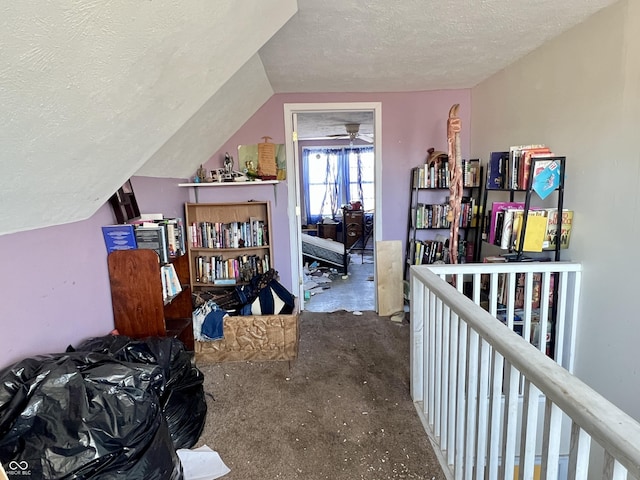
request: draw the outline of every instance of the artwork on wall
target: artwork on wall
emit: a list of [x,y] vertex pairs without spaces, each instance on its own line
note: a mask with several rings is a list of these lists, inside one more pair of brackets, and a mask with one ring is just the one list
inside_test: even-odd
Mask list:
[[[286,180],[286,167],[285,144],[270,144],[266,142],[261,144],[243,145],[238,145],[238,163],[237,168],[251,177],[261,177],[260,172],[264,170],[268,172],[270,177],[272,172],[270,164],[266,170],[260,166],[260,156],[261,150],[264,156],[264,148],[260,150],[259,145],[264,145],[266,143],[273,146],[276,168],[276,180]],[[262,137],[267,139],[270,137]],[[271,147],[268,152],[271,152]]]

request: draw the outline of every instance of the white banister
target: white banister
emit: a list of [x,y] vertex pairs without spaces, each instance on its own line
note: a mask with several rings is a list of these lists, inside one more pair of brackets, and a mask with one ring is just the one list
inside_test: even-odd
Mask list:
[[[568,262],[523,262],[519,263],[412,266],[410,283],[411,361],[411,394],[433,444],[439,450],[448,478],[512,479],[517,468],[519,478],[532,478],[537,464],[543,478],[588,478],[592,440],[605,451],[602,479],[640,478],[640,425],[572,374],[576,333],[578,328],[578,304],[582,273],[580,265]],[[551,351],[546,340],[548,324],[554,337]],[[484,296],[479,284],[486,278],[489,282]],[[513,331],[516,314],[522,337]],[[534,298],[539,288],[539,310]],[[497,319],[498,314],[504,315],[503,322]]]

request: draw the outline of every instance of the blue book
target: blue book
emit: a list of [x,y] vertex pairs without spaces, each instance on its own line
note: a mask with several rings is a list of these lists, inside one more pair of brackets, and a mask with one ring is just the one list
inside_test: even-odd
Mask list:
[[112,225],[102,226],[102,231],[106,247],[108,253],[119,250],[128,250],[137,248],[137,244],[134,232],[134,226],[130,224],[121,224],[119,225]]
[[538,174],[533,179],[533,190],[539,195],[541,199],[545,199],[548,195],[559,187],[560,179],[560,165],[558,162],[554,161],[547,166]]
[[491,152],[488,167],[486,189],[501,189],[505,188],[505,175],[507,163],[509,156],[509,152]]

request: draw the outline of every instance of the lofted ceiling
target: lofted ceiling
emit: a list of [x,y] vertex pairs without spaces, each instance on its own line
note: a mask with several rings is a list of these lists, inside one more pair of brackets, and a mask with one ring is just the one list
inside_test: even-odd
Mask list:
[[[470,0],[466,1],[408,0],[401,2],[377,0],[245,0],[139,1],[43,0],[39,2],[4,2],[0,9],[0,100],[3,106],[0,116],[0,167],[0,234],[81,220],[90,217],[126,179],[133,175],[187,178],[275,93],[306,92],[383,92],[470,88],[614,1],[610,0]],[[307,136],[342,132],[347,118],[318,117],[321,132],[309,120]],[[364,119],[360,131],[373,131]]]

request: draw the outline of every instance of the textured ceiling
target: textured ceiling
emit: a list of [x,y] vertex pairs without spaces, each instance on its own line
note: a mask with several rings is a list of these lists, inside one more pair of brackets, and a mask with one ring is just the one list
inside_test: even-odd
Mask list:
[[377,0],[298,0],[298,13],[259,51],[274,92],[386,92],[465,88],[472,87],[555,36],[582,21],[603,7],[612,4],[613,0],[448,0],[405,0],[401,2]]
[[[206,160],[276,92],[397,92],[471,87],[606,6],[614,0],[407,0],[400,2],[377,0],[240,0],[145,1],[43,0],[36,2],[3,2],[0,6],[0,126],[0,234],[81,220],[90,217],[125,180],[133,175],[187,178]],[[324,132],[309,129],[308,135],[341,133],[352,118],[323,118]],[[360,131],[373,131],[364,119]]]
[[[615,0],[469,0],[465,1],[407,0],[400,2],[377,0],[298,0],[299,12],[258,51],[270,82],[275,92],[389,92],[470,88],[564,31],[581,22]],[[321,114],[305,114],[306,121],[300,124],[300,138],[320,137],[340,129],[346,119],[338,116],[333,119]],[[371,131],[372,125],[364,123],[361,128]]]

